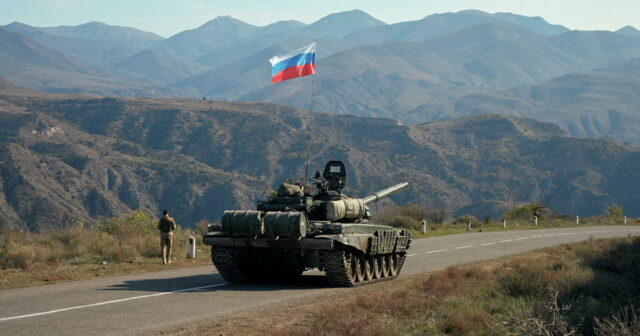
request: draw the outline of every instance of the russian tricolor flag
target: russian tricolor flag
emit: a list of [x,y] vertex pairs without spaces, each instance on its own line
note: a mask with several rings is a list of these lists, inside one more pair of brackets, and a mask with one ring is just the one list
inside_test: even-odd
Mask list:
[[316,42],[313,43],[286,55],[276,56],[272,57],[269,61],[272,66],[272,78],[271,83],[278,83],[289,79],[316,74],[315,73],[315,62]]

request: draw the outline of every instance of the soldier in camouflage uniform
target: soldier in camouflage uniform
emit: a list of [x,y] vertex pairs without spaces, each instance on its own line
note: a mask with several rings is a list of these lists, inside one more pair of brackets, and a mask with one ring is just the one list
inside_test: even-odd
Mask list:
[[171,252],[173,236],[173,232],[177,227],[175,220],[169,216],[168,210],[163,210],[163,217],[158,220],[157,228],[160,232],[160,241],[163,263],[164,264],[171,263]]

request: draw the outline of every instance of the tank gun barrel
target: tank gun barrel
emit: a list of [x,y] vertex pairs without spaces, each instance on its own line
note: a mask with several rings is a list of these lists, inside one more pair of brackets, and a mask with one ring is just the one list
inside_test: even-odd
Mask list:
[[403,182],[377,192],[362,199],[365,205],[372,202],[376,202],[399,190],[408,186],[410,184],[407,182]]

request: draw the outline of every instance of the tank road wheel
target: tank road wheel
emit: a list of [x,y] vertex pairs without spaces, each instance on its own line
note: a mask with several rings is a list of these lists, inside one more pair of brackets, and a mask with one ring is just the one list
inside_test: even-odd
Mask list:
[[363,282],[365,278],[365,272],[366,264],[364,259],[362,255],[352,252],[350,254],[351,274],[352,278],[357,282]]
[[365,260],[365,280],[367,281],[375,279],[374,276],[375,261],[375,257],[370,255],[362,255]]
[[379,279],[383,277],[382,272],[382,265],[383,261],[382,260],[382,256],[378,255],[376,256],[372,256],[373,262],[373,279]]
[[212,247],[211,254],[212,262],[221,276],[227,281],[231,283],[246,283],[250,281],[249,275],[238,261],[235,252],[232,248],[218,247]]
[[389,277],[391,273],[390,267],[391,263],[391,259],[389,254],[388,254],[381,256],[382,264],[382,277],[385,278]]
[[389,265],[389,271],[390,269],[389,276],[391,277],[395,277],[398,275],[399,271],[399,255],[396,253],[392,253],[389,257],[390,262]]

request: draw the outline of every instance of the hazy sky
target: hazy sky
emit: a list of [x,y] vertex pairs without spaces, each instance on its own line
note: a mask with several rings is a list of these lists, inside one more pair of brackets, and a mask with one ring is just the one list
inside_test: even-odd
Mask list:
[[626,25],[632,25],[640,29],[640,0],[455,0],[318,0],[314,1],[296,0],[231,0],[227,1],[211,0],[0,0],[0,24],[4,25],[16,21],[36,26],[76,25],[90,21],[99,21],[116,25],[131,26],[167,37],[183,30],[194,28],[219,15],[228,15],[255,25],[265,25],[276,21],[293,19],[310,23],[328,14],[347,10],[360,9],[387,23],[415,20],[431,14],[471,9],[478,9],[490,12],[510,12],[530,16],[541,16],[550,22],[564,25],[572,29],[591,30],[601,29],[614,30]]

